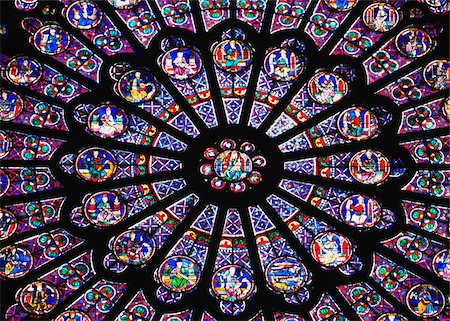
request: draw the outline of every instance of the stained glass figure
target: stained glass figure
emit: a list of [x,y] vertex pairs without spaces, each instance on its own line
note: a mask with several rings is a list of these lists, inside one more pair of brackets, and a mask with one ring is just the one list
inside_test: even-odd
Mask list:
[[0,279],[0,320],[114,321],[238,321],[353,321],[450,320],[449,297],[450,267],[449,233],[450,123],[449,1],[443,0],[271,0],[58,0],[0,0]]

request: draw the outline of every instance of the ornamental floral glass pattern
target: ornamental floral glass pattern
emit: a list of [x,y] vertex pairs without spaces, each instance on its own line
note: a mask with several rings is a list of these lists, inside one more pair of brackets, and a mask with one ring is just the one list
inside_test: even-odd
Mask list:
[[11,0],[1,2],[0,209],[0,318],[8,320],[107,321],[278,320],[365,320],[449,320],[450,253],[449,248],[449,124],[450,118],[449,1],[359,0],[198,0],[61,0],[57,1]]

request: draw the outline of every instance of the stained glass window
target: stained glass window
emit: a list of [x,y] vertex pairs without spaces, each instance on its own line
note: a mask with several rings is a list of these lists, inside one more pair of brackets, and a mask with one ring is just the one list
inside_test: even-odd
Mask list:
[[0,318],[8,320],[105,321],[273,320],[282,321],[362,320],[366,321],[449,320],[449,293],[450,269],[449,230],[450,164],[448,131],[450,119],[449,2],[445,0],[313,0],[103,0],[1,0],[0,219]]

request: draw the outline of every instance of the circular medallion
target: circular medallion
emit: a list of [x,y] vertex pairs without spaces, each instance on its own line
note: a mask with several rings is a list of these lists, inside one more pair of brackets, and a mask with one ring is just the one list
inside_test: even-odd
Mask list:
[[220,190],[226,187],[226,182],[217,177],[214,177],[211,181],[211,186],[215,189]]
[[238,265],[228,265],[221,268],[214,273],[212,280],[212,291],[222,300],[228,302],[243,301],[252,294],[254,287],[254,282],[251,273],[246,269]]
[[252,60],[252,55],[253,55],[251,47],[246,43],[242,41],[238,40],[229,40],[229,39],[221,42],[214,48],[213,55],[214,62],[217,67],[224,70],[228,72],[239,72],[243,70],[248,68]]
[[6,239],[15,233],[15,232],[17,228],[17,220],[14,214],[9,211],[4,209],[0,209],[0,240],[2,240]]
[[9,190],[10,184],[10,180],[8,176],[1,168],[0,170],[0,196],[2,196]]
[[366,109],[361,107],[351,107],[342,112],[339,116],[338,121],[338,128],[340,133],[344,136],[349,139],[358,141],[367,139],[371,137],[377,133],[378,127],[378,122],[376,117],[373,113]]
[[127,211],[126,206],[116,193],[109,191],[105,191],[103,192],[99,192],[94,194],[87,199],[84,208],[85,215],[88,220],[93,224],[100,227],[107,227],[112,226],[120,222],[124,217]]
[[57,25],[51,24],[53,25],[45,25],[38,30],[34,35],[33,39],[33,43],[36,48],[37,49],[44,54],[51,55],[56,55],[60,54],[66,50],[70,43],[70,37],[68,33],[64,29]]
[[448,0],[425,0],[425,2],[430,10],[432,12],[436,14],[444,14],[450,11],[450,2],[449,4]]
[[444,90],[450,88],[450,61],[442,59],[437,59],[439,60],[434,60],[428,63],[423,70],[423,77],[428,85],[433,88],[439,90]]
[[424,318],[428,318],[433,317],[439,315],[444,308],[445,304],[445,298],[441,291],[432,285],[426,284],[417,284],[411,288],[408,292],[406,296],[406,301],[407,305],[411,312],[420,317]]
[[381,153],[375,150],[367,149],[368,150],[363,150],[354,154],[349,163],[349,167],[350,173],[354,179],[361,183],[366,184],[377,184],[382,182],[389,176],[390,170],[390,163],[388,158]]
[[90,148],[81,152],[78,156],[76,160],[75,165],[76,170],[80,177],[87,181],[98,182],[102,182],[107,180],[113,176],[116,170],[117,165],[116,160],[113,154],[106,149],[98,148]]
[[92,133],[102,138],[115,138],[119,136],[126,130],[127,124],[127,118],[125,112],[121,109],[113,105],[103,105],[96,108],[89,114],[88,121],[88,126]]
[[195,51],[189,48],[174,48],[165,53],[162,59],[162,63],[161,63],[163,70],[167,75],[173,79],[178,80],[186,80],[192,78],[198,74],[202,67],[202,62],[199,54]]
[[343,201],[340,207],[340,215],[343,221],[349,225],[354,227],[363,228],[370,228],[374,226],[381,218],[382,213],[382,209],[377,201],[369,197],[361,195],[352,195]]
[[421,57],[428,53],[432,49],[433,41],[429,35],[424,31],[420,29],[414,27],[410,27],[401,31],[395,38],[395,44],[398,51],[402,54],[408,57],[412,58],[416,58]]
[[55,321],[91,321],[91,319],[88,315],[81,311],[77,310],[69,310],[62,313],[56,317]]
[[234,150],[226,150],[218,155],[214,161],[214,170],[218,176],[226,181],[237,182],[246,179],[252,171],[252,162],[249,156],[242,152]]
[[132,69],[132,66],[127,62],[116,62],[110,67],[108,72],[109,72],[110,77],[115,81],[118,81],[124,74]]
[[157,83],[154,77],[148,71],[144,70],[133,70],[124,74],[120,79],[118,83],[118,89],[121,96],[129,102],[138,103],[149,101],[154,97],[157,91],[158,87]]
[[4,247],[0,251],[0,276],[12,279],[21,277],[29,272],[33,266],[33,257],[28,249],[18,246],[13,245]]
[[158,271],[158,279],[165,288],[171,291],[178,292],[187,292],[193,289],[199,281],[200,277],[200,266],[192,259],[185,256],[173,256],[166,259],[161,265]]
[[6,90],[1,90],[0,111],[0,121],[10,121],[14,119],[21,113],[23,106],[23,99],[14,92]]
[[400,13],[391,5],[387,3],[380,2],[371,4],[364,10],[363,15],[363,21],[366,26],[370,29],[377,32],[385,32],[389,31],[395,27],[398,23],[400,19]]
[[117,9],[123,10],[127,10],[132,8],[138,4],[141,0],[108,0],[109,3]]
[[302,59],[292,50],[285,48],[278,48],[269,52],[266,56],[264,62],[264,68],[266,73],[272,78],[279,81],[291,81],[297,78],[302,72],[304,68]]
[[73,27],[84,30],[94,28],[99,25],[102,20],[102,13],[100,9],[96,3],[86,0],[80,0],[72,3],[68,8],[65,14],[67,20]]
[[436,254],[433,259],[432,264],[433,269],[436,274],[440,277],[446,281],[450,281],[450,251],[447,249],[445,249]]
[[6,76],[8,80],[14,84],[19,85],[26,86],[30,86],[38,82],[42,74],[42,69],[40,63],[33,59],[28,57],[18,57],[13,59],[7,64],[6,71]]
[[352,9],[358,2],[358,0],[324,0],[328,7],[337,11],[348,11]]
[[10,136],[5,132],[0,130],[0,159],[1,159],[7,156],[9,153],[12,147],[12,140]]
[[243,182],[234,182],[230,184],[230,190],[236,193],[240,193],[245,191],[247,189],[247,185]]
[[342,100],[348,92],[348,86],[347,82],[336,73],[328,72],[318,72],[309,80],[307,88],[308,89],[308,93],[312,99],[321,104],[335,104]]
[[113,249],[114,253],[119,260],[124,263],[134,265],[141,265],[146,263],[151,258],[155,251],[156,245],[152,237],[145,232],[140,230],[127,230],[119,235],[114,242]]
[[19,301],[24,310],[32,314],[39,315],[47,314],[55,308],[59,300],[59,295],[58,291],[55,286],[47,282],[41,281],[34,281],[23,288],[20,293],[19,297]]
[[408,321],[406,317],[397,313],[386,313],[384,314],[383,314],[376,319],[376,321]]
[[299,259],[292,257],[278,257],[270,262],[265,271],[265,277],[268,284],[274,291],[282,293],[294,293],[300,290],[306,283],[308,279],[308,272],[305,266]]
[[353,247],[349,239],[343,235],[336,232],[329,231],[320,234],[315,237],[311,243],[310,247],[310,251],[313,258],[319,263],[324,266],[329,267],[338,267],[343,265],[349,261],[351,257],[353,252],[352,247]]

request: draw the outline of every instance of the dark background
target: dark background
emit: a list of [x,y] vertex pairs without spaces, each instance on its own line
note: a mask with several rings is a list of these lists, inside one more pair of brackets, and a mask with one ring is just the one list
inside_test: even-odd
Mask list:
[[[9,306],[15,303],[14,297],[17,290],[63,262],[89,249],[93,249],[97,275],[41,320],[52,319],[101,278],[127,283],[128,289],[104,320],[110,320],[116,317],[138,290],[142,288],[148,301],[157,311],[154,321],[163,313],[194,309],[193,320],[199,320],[204,309],[220,320],[248,320],[261,309],[269,320],[273,318],[273,311],[295,312],[310,320],[309,312],[325,291],[331,294],[346,316],[352,320],[358,318],[352,308],[338,292],[335,286],[365,281],[391,303],[397,311],[411,320],[415,319],[414,315],[369,277],[373,253],[378,252],[405,267],[448,294],[448,285],[431,272],[417,267],[406,259],[381,246],[378,242],[393,236],[404,229],[404,215],[400,205],[400,199],[413,199],[445,205],[446,201],[422,195],[405,193],[400,190],[411,178],[417,168],[424,167],[415,164],[409,154],[397,146],[400,139],[396,134],[400,119],[400,108],[386,98],[374,95],[375,91],[394,80],[395,76],[388,77],[370,86],[365,85],[365,74],[361,63],[379,46],[372,47],[358,59],[327,55],[337,41],[369,2],[360,2],[334,36],[320,52],[303,30],[314,7],[310,6],[299,29],[280,32],[270,35],[269,30],[275,1],[269,1],[262,31],[258,33],[233,17],[205,33],[196,1],[192,3],[197,32],[193,34],[183,29],[163,28],[146,49],[138,42],[107,3],[99,2],[100,6],[130,42],[136,53],[109,57],[88,42],[79,31],[71,27],[60,15],[61,3],[54,1],[40,1],[38,8],[30,12],[19,12],[12,1],[1,1],[1,23],[7,27],[7,34],[0,37],[1,52],[11,57],[17,54],[28,55],[57,69],[90,88],[92,92],[80,96],[67,104],[2,81],[2,87],[35,97],[62,107],[66,110],[66,121],[70,129],[68,133],[4,123],[0,125],[4,129],[66,139],[67,143],[57,151],[50,162],[33,162],[37,165],[49,166],[58,181],[65,187],[57,190],[2,199],[2,206],[42,198],[66,196],[60,223],[43,227],[39,232],[50,230],[58,226],[85,240],[84,244],[64,256],[18,279],[2,281],[1,286],[0,318],[3,318]],[[377,138],[368,141],[295,153],[291,159],[346,152],[373,147],[392,157],[400,157],[408,168],[402,177],[389,180],[380,187],[368,186],[282,172],[283,157],[276,147],[280,143],[353,103],[362,103],[368,106],[384,106],[393,116],[393,120]],[[240,27],[255,50],[252,74],[241,123],[246,125],[258,76],[266,48],[279,45],[286,37],[296,37],[305,43],[308,62],[305,70],[258,131],[250,129],[243,125],[227,126],[224,115],[209,48],[229,27]],[[171,306],[156,300],[153,272],[179,238],[195,219],[200,211],[209,203],[217,204],[220,209],[202,278],[196,290]],[[260,204],[284,236],[313,273],[313,280],[310,286],[310,300],[299,306],[289,305],[282,297],[269,291],[265,284],[246,206]],[[121,276],[113,274],[103,269],[101,261],[106,253],[108,240],[119,232],[150,214],[166,207],[192,191],[200,197],[200,202],[144,268],[129,267]],[[208,292],[226,210],[232,207],[240,209],[258,293],[247,301],[247,309],[237,317],[227,316],[220,311],[219,301],[211,297]],[[172,178],[183,176],[189,184],[186,188],[116,226],[100,231],[90,227],[83,230],[71,224],[68,214],[72,208],[79,206],[82,198],[88,192]],[[264,199],[274,192],[306,212],[323,220],[351,239],[358,247],[356,252],[364,263],[363,270],[348,278],[337,271],[322,271]],[[325,186],[334,186],[373,196],[385,207],[393,210],[396,216],[396,224],[386,231],[357,232],[276,187],[282,176]],[[163,173],[117,181],[94,184],[84,182],[61,171],[57,163],[64,154],[73,153],[86,146],[101,146],[182,159],[185,166],[181,173]],[[90,136],[75,120],[72,112],[79,103],[86,102],[96,104],[108,100],[133,113],[188,143],[189,149],[181,155],[148,147],[136,146]],[[113,83],[107,74],[110,66],[117,61],[127,61],[134,67],[147,67],[166,88],[195,123],[202,133],[198,138],[192,139],[116,96],[112,90]],[[271,140],[263,134],[295,94],[319,67],[331,68],[340,63],[346,63],[355,68],[357,79],[351,86],[352,92],[342,101],[310,121],[299,125],[294,131]],[[220,124],[219,129],[209,131],[155,62],[162,52],[159,45],[163,38],[171,35],[181,36],[188,45],[196,46],[202,54]],[[201,179],[198,171],[202,151],[224,137],[251,141],[268,160],[268,166],[262,171],[264,181],[252,190],[239,195],[229,192],[216,192]],[[45,20],[57,21],[104,60],[98,85],[37,51],[28,42],[28,35],[20,26],[21,20],[29,15]],[[437,57],[448,57],[448,15],[432,15],[423,4],[407,3],[401,8],[404,18],[395,29],[387,33],[379,43],[383,43],[411,23],[440,22],[445,29],[437,39],[437,49],[398,72],[403,75]],[[401,140],[406,141],[422,137],[426,138],[445,134],[446,129],[424,133],[404,135]],[[0,242],[1,246],[24,239],[37,233],[33,230]],[[409,19],[409,11],[413,6],[422,9],[425,17],[419,19]],[[445,243],[442,238],[408,225],[407,229]],[[44,16],[41,10],[47,5],[56,9],[56,15]],[[1,166],[29,165],[22,161],[4,161]],[[161,25],[162,18],[153,1],[151,5]],[[444,95],[439,93],[429,97],[427,101]]]

